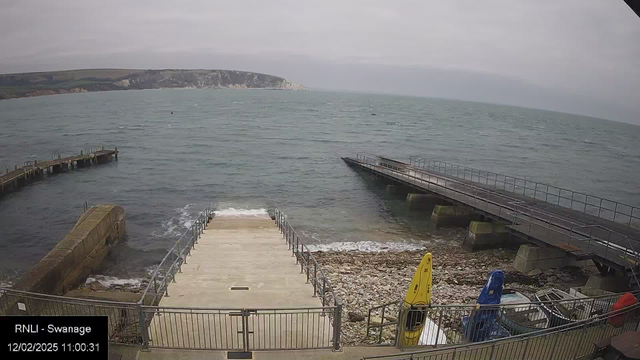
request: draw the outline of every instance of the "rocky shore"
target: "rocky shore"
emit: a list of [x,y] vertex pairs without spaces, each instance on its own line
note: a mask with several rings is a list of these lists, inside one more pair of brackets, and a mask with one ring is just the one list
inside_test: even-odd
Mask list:
[[[516,255],[517,249],[495,249],[476,252],[472,253],[461,249],[461,240],[429,244],[422,251],[389,251],[377,252],[343,251],[315,252],[315,256],[326,272],[344,306],[343,314],[343,343],[347,345],[367,344],[372,343],[373,339],[366,339],[366,334],[368,309],[375,306],[403,299],[417,266],[426,252],[431,252],[433,256],[433,277],[432,304],[452,304],[475,303],[490,271],[496,269],[502,270],[505,274],[505,288],[515,289],[528,296],[544,288],[556,288],[567,290],[571,287],[584,285],[589,275],[598,271],[593,267],[568,267],[543,271],[536,269],[528,274],[520,273],[511,266]],[[389,340],[392,336],[386,329],[383,337]],[[397,314],[388,314],[387,319],[393,321]]]

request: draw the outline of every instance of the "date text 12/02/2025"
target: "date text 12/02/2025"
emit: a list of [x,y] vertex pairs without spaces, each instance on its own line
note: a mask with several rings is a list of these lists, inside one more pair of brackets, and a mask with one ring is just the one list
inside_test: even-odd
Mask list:
[[0,359],[24,359],[26,354],[28,359],[48,359],[57,354],[64,354],[64,359],[86,359],[86,355],[91,354],[93,360],[108,359],[108,316],[0,316],[0,341],[4,344],[0,348]]
[[87,353],[100,352],[100,343],[57,343],[53,342],[45,343],[26,343],[8,343],[8,351],[12,353],[59,353],[57,352],[68,353],[80,352]]

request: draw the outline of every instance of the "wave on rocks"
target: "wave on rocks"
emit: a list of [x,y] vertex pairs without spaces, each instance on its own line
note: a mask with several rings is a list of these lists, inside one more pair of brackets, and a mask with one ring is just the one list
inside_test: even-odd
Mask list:
[[115,277],[111,276],[99,275],[95,275],[86,279],[85,284],[90,284],[96,282],[101,283],[99,284],[108,289],[109,288],[117,286],[121,286],[129,288],[138,288],[142,287],[143,283],[143,279],[139,278],[126,279],[122,279]]
[[311,251],[316,252],[320,251],[324,252],[339,251],[377,252],[402,251],[410,251],[423,250],[427,244],[421,243],[397,242],[385,242],[363,241],[356,242],[337,242],[325,244],[311,244],[306,247]]

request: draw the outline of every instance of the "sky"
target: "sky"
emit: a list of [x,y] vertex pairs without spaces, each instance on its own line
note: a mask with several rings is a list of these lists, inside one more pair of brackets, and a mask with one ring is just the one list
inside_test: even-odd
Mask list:
[[640,18],[621,0],[450,0],[446,1],[362,0],[279,1],[275,0],[126,1],[112,0],[0,0],[0,73],[86,68],[212,68],[243,70],[273,74],[312,88],[390,93],[488,102],[555,110],[640,124]]

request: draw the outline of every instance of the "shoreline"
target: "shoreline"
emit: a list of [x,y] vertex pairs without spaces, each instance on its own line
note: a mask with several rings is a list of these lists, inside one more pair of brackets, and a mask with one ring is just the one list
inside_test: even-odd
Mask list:
[[[446,242],[438,244],[430,244],[423,250],[370,252],[356,251],[315,251],[314,255],[332,284],[337,296],[343,302],[343,343],[347,345],[362,345],[374,343],[372,339],[366,339],[366,332],[368,309],[383,304],[404,299],[408,286],[419,263],[426,252],[431,252],[433,257],[432,304],[474,304],[491,270],[502,270],[505,275],[504,289],[514,289],[528,296],[540,290],[552,288],[557,288],[567,291],[571,287],[584,285],[590,274],[597,273],[596,266],[549,269],[539,274],[529,275],[521,273],[511,266],[518,250],[507,248],[492,249],[474,252],[468,252],[460,247],[461,241],[456,242]],[[382,341],[389,341],[393,336],[386,329]],[[398,314],[389,314],[394,317]]]

